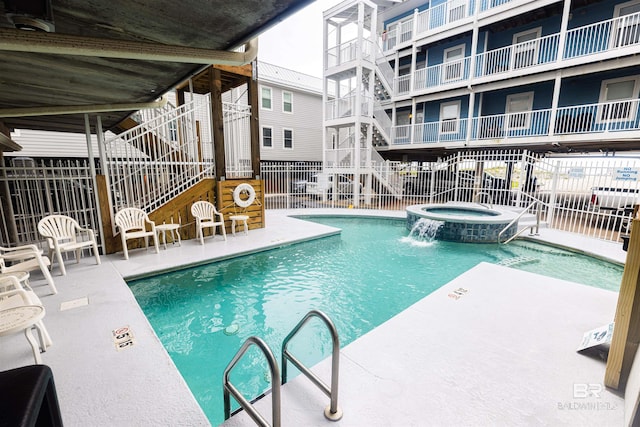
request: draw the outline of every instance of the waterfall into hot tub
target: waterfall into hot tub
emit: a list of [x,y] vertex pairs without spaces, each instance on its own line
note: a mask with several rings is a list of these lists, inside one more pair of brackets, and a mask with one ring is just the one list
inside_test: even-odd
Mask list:
[[439,221],[426,218],[421,218],[416,220],[408,236],[402,239],[416,245],[424,245],[432,243],[436,238],[439,229],[444,225],[444,221]]

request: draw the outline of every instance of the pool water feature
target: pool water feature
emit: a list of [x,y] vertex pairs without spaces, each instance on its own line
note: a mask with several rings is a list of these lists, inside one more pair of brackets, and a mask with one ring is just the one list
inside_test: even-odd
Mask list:
[[[417,247],[408,239],[404,220],[337,218],[313,218],[313,221],[341,228],[343,234],[278,249],[151,277],[131,282],[130,287],[154,329],[213,425],[223,421],[222,378],[224,369],[246,338],[254,334],[264,339],[279,360],[282,340],[309,310],[318,309],[326,313],[336,325],[343,347],[400,312],[480,262],[499,263],[504,260],[527,256],[540,261],[513,265],[519,268],[616,290],[621,280],[622,268],[587,257],[541,245],[515,242],[506,246],[466,244],[440,241]],[[268,369],[262,355],[251,348],[231,375],[231,380],[250,400],[271,386]],[[312,320],[288,346],[307,367],[330,355],[331,340],[325,326]]]
[[445,204],[429,204],[411,205],[406,208],[407,216],[407,228],[411,230],[418,221],[423,220],[439,221],[441,225],[437,230],[435,239],[459,242],[480,243],[497,243],[499,236],[504,241],[516,234],[518,226],[517,213],[500,208],[494,208],[475,203],[447,203]]

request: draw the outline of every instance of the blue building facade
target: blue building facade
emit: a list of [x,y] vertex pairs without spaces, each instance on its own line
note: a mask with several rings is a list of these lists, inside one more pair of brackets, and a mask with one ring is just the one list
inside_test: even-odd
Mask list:
[[[326,61],[325,77],[340,80],[351,66],[355,70],[350,78],[362,74],[364,97],[374,98],[371,117],[372,146],[387,160],[413,160],[429,157],[429,153],[444,153],[462,149],[520,147],[540,152],[566,150],[622,150],[637,148],[640,141],[640,116],[639,112],[640,70],[640,1],[540,0],[489,0],[409,1],[393,4],[381,1],[356,0],[378,18],[348,42],[357,44],[363,52],[358,58],[340,54],[335,62]],[[334,43],[339,51],[348,52],[341,41]]]

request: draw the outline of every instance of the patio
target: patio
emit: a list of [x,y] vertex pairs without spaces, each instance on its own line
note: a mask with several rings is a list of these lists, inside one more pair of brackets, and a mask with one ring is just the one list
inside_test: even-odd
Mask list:
[[[624,406],[623,398],[604,390],[598,398],[576,399],[574,384],[603,384],[605,363],[574,352],[584,332],[612,321],[618,294],[483,263],[342,350],[339,404],[345,413],[343,420],[335,424],[325,420],[321,413],[329,400],[303,378],[293,380],[283,388],[283,425],[419,425],[427,420],[434,424],[535,424],[622,425]],[[53,296],[37,273],[31,281],[47,310],[45,322],[55,344],[41,358],[53,369],[63,420],[68,425],[208,425],[209,423],[143,315],[123,279],[192,264],[254,252],[335,233],[336,229],[285,216],[287,212],[268,210],[265,227],[232,237],[206,241],[203,247],[195,239],[159,251],[132,250],[127,262],[120,253],[103,257],[101,266],[86,257],[78,264],[68,263],[68,276],[53,275],[60,293]],[[588,239],[554,230],[544,230],[542,239],[560,239],[566,246],[588,247],[599,256],[624,262],[625,256],[619,244]],[[34,363],[24,336],[18,334],[2,338],[0,349],[0,371]],[[134,345],[118,350],[113,331],[126,325],[132,330]],[[403,217],[403,212],[341,210],[339,215],[356,214]],[[227,425],[253,425],[243,413],[229,421]],[[447,297],[452,290],[462,287],[470,291],[457,301]],[[328,379],[328,362],[317,365],[316,373]],[[330,210],[298,210],[294,213],[336,214]],[[73,307],[61,312],[60,305],[71,301]],[[259,406],[270,406],[269,397],[260,401]],[[437,326],[417,329],[416,324]],[[588,403],[591,409],[577,404]]]

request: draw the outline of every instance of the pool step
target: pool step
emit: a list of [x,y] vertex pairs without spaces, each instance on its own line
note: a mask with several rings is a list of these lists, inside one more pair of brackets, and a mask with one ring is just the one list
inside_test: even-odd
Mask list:
[[508,258],[500,261],[496,264],[509,267],[511,266],[537,262],[541,261],[539,259],[527,256],[518,256],[516,257]]

